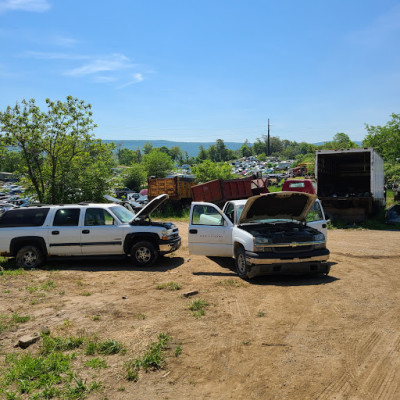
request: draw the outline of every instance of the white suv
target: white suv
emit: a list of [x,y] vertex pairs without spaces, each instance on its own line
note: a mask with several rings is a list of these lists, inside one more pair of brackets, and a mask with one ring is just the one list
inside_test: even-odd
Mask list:
[[165,194],[157,197],[146,206],[139,213],[134,214],[122,206],[115,204],[87,204],[83,203],[74,205],[49,205],[12,209],[4,213],[0,218],[0,255],[16,257],[17,265],[24,268],[35,268],[43,264],[47,257],[60,256],[87,256],[130,255],[133,263],[140,266],[152,266],[159,256],[177,250],[181,244],[178,228],[172,223],[166,222],[154,222],[150,220],[150,213],[169,197]]

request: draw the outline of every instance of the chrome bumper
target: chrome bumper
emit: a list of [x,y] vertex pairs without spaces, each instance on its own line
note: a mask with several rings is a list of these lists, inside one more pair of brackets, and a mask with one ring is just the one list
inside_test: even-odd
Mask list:
[[179,249],[181,245],[181,237],[180,239],[165,243],[159,243],[159,251],[162,253],[169,253],[175,251]]
[[295,263],[304,262],[323,262],[328,260],[329,258],[329,254],[325,255],[305,258],[300,258],[298,257],[289,259],[275,258],[277,259],[269,258],[255,258],[246,256],[246,259],[247,263],[255,265],[259,265],[280,264]]

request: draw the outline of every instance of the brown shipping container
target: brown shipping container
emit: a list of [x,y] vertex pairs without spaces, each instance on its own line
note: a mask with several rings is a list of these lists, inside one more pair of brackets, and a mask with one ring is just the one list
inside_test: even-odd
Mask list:
[[235,180],[215,180],[192,187],[192,196],[194,201],[200,201],[216,203],[221,203],[230,200],[247,198],[253,195],[251,188],[251,180],[243,179],[239,179]]
[[193,180],[186,178],[176,177],[169,178],[148,178],[148,196],[149,200],[151,200],[159,195],[164,194],[168,194],[170,200],[176,200],[191,199],[192,196],[191,191],[191,187],[195,184]]

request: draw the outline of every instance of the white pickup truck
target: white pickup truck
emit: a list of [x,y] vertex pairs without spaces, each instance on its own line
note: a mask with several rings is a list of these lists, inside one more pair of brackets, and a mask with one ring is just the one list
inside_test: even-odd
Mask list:
[[43,264],[47,257],[60,256],[89,256],[130,255],[134,265],[143,266],[150,266],[154,264],[158,256],[175,251],[181,246],[181,239],[177,228],[173,223],[165,222],[154,222],[150,220],[150,213],[169,197],[164,193],[154,199],[136,214],[117,204],[97,204],[49,205],[11,209],[5,212],[0,218],[0,255],[16,257],[17,265],[24,268],[35,268]]
[[225,257],[235,257],[236,271],[241,278],[248,279],[258,275],[285,272],[318,272],[329,274],[330,267],[326,262],[329,258],[329,251],[326,247],[326,239],[327,227],[322,208],[315,195],[297,192],[278,192],[252,197],[246,200],[227,201],[222,211],[213,203],[193,202],[191,206],[188,239],[190,253],[208,256]]

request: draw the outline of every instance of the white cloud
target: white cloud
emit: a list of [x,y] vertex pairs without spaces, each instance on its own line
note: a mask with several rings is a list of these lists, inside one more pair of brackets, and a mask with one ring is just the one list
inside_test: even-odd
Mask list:
[[136,84],[142,82],[144,79],[143,75],[140,73],[134,73],[129,81],[122,85],[118,86],[118,89],[120,89],[124,88],[133,84]]
[[112,55],[100,57],[94,59],[88,63],[77,68],[67,71],[67,75],[74,76],[78,76],[91,75],[96,74],[100,72],[113,71],[119,71],[133,68],[134,66],[127,57],[121,54],[112,54]]
[[90,59],[90,57],[85,55],[63,53],[43,52],[29,51],[22,54],[22,58],[23,57],[48,60],[86,60]]
[[21,11],[40,12],[44,12],[50,9],[51,6],[47,0],[4,0],[0,2],[0,13],[8,11]]
[[[21,57],[31,58],[39,60],[56,61],[64,61],[70,65],[76,65],[74,67],[64,70],[63,75],[75,78],[88,78],[97,83],[115,83],[115,87],[119,89],[138,83],[142,82],[144,79],[143,73],[137,72],[138,66],[131,61],[127,56],[118,53],[98,56],[90,55],[71,54],[66,52],[45,52],[29,51],[22,54]],[[76,66],[79,61],[81,65]]]

